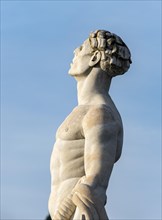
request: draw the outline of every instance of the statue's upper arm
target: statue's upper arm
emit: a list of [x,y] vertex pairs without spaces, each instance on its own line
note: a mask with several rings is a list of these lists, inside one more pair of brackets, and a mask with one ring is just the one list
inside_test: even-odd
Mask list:
[[109,107],[105,106],[98,106],[100,107],[95,107],[91,108],[85,116],[82,123],[84,135],[86,138],[87,134],[94,132],[93,133],[99,132],[97,131],[104,132],[109,132],[107,133],[115,132],[117,124],[116,125],[116,121],[114,118],[112,110]]
[[85,144],[84,155],[85,159],[84,162],[86,178],[88,178],[88,183],[91,185],[95,184],[96,182],[103,186],[107,186],[107,180],[108,180],[115,160],[117,143],[117,139],[118,127],[112,111],[110,108],[103,106],[98,106],[100,107],[91,108],[84,118],[83,123],[83,129],[85,140]]

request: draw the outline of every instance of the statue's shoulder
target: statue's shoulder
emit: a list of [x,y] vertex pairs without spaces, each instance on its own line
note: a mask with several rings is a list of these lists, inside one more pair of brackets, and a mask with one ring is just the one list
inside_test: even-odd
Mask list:
[[72,113],[77,114],[77,113],[81,113],[86,116],[85,117],[85,118],[90,117],[98,116],[102,117],[103,116],[107,116],[112,117],[113,113],[113,111],[110,107],[110,106],[103,104],[98,104],[94,105],[81,105],[77,106],[73,109]]
[[83,120],[83,126],[88,127],[86,126],[90,127],[99,125],[103,124],[107,124],[111,122],[115,121],[113,110],[107,105],[101,104],[103,105],[94,105],[90,107],[89,108]]
[[103,104],[97,104],[99,105],[94,105],[90,106],[88,111],[87,113],[87,117],[99,116],[100,117],[113,117],[113,111],[110,106]]

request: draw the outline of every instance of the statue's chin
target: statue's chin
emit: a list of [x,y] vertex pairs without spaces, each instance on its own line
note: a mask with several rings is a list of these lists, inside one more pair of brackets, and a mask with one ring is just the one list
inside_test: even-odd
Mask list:
[[74,76],[75,75],[70,69],[68,72],[69,75]]
[[77,76],[79,74],[77,74],[75,70],[75,72],[70,68],[68,72],[69,75],[73,76]]
[[78,68],[74,66],[71,66],[71,67],[68,72],[68,74],[75,77],[76,75],[76,77],[81,76],[87,76],[89,73],[91,69],[92,68],[82,69]]
[[71,66],[68,72],[68,74],[73,76],[74,75],[73,71],[74,72],[72,69],[72,63]]

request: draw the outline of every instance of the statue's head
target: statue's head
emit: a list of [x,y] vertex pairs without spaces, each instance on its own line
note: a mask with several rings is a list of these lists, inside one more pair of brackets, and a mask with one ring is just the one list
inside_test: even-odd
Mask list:
[[113,77],[119,75],[121,75],[128,71],[129,68],[131,63],[131,55],[129,49],[119,36],[104,30],[98,30],[96,31],[91,33],[88,39],[79,47],[74,51],[75,56],[74,57],[73,62],[69,71],[69,74],[75,76],[84,74],[89,73],[92,68],[97,67],[101,68],[104,71],[110,76]]

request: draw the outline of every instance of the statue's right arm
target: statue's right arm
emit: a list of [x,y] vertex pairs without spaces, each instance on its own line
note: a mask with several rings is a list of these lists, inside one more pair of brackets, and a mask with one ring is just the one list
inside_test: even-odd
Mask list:
[[63,201],[62,200],[56,211],[54,214],[54,216],[52,216],[52,220],[70,220],[75,211],[75,209],[76,207],[72,201],[72,195],[73,197],[72,193],[70,194],[68,195],[70,196],[65,197]]
[[90,186],[94,188],[99,187],[106,189],[108,185],[109,180],[115,161],[117,149],[117,142],[118,138],[119,130],[118,122],[114,118],[113,114],[110,108],[102,106],[104,107],[97,107],[88,112],[84,119],[83,124],[83,130],[85,138],[84,164],[85,170],[85,182]]

